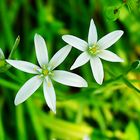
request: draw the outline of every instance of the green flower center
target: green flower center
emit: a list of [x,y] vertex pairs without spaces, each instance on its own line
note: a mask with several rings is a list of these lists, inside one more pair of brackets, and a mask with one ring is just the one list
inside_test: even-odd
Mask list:
[[97,44],[92,45],[94,46],[89,47],[89,52],[90,54],[95,55],[100,52],[99,47]]
[[45,76],[49,75],[49,70],[47,69],[42,69],[42,74]]

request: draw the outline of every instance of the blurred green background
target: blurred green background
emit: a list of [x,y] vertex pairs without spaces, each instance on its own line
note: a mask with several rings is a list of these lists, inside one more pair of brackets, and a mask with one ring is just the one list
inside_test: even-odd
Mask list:
[[[53,54],[65,45],[61,38],[62,35],[67,34],[71,34],[87,40],[89,25],[91,18],[94,19],[97,29],[99,38],[112,31],[118,29],[125,31],[123,37],[114,45],[109,49],[124,59],[125,63],[114,63],[103,61],[105,76],[103,85],[99,86],[94,80],[89,63],[73,71],[86,79],[90,87],[81,89],[64,86],[54,82],[57,99],[57,113],[56,115],[51,112],[47,106],[44,98],[42,88],[41,88],[26,101],[18,106],[14,106],[14,99],[16,94],[19,89],[31,75],[17,70],[13,67],[8,70],[0,73],[0,140],[89,140],[85,138],[87,136],[92,140],[140,140],[140,72],[140,62],[132,63],[136,60],[140,59],[140,0],[55,0],[0,0],[0,49],[1,47],[7,59],[17,36],[20,35],[20,43],[11,59],[17,59],[24,60],[36,63],[35,51],[33,38],[35,33],[38,33],[42,35],[46,41],[49,52],[49,58],[51,58]],[[81,52],[73,48],[71,52],[67,58],[57,69],[69,70],[74,61]]]

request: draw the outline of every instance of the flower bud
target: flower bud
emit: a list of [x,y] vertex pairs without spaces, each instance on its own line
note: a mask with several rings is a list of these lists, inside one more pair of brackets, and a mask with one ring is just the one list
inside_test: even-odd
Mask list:
[[4,72],[9,69],[10,65],[9,67],[9,64],[6,63],[4,54],[1,48],[0,49],[0,72]]
[[0,60],[4,60],[5,58],[4,54],[1,48],[0,49]]

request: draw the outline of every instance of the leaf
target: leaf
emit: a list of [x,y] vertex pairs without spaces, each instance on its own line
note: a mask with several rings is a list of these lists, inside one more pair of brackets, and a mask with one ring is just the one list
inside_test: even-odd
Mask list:
[[119,17],[120,12],[119,8],[115,6],[110,6],[112,7],[107,7],[105,10],[105,14],[108,20],[114,21],[118,19]]
[[138,0],[127,0],[127,2],[126,3],[130,11],[135,12],[135,14],[137,10],[139,5],[138,2]]
[[12,59],[11,58],[18,46],[20,41],[20,37],[19,35],[16,39],[11,51],[9,55],[8,59]]
[[136,61],[132,63],[131,68],[131,70],[139,69],[140,67],[140,60],[136,60]]
[[130,123],[126,126],[125,133],[125,139],[130,140],[139,140],[139,131],[134,122],[130,121],[132,122],[128,122]]
[[140,90],[132,84],[131,85],[131,81],[130,83],[129,80],[124,77],[122,78],[125,84],[130,88],[134,90],[139,93],[140,93]]
[[4,67],[6,63],[5,60],[0,60],[0,68]]

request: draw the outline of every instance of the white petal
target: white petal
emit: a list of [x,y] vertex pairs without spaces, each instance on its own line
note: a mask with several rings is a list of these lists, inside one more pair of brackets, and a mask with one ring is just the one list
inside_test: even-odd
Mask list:
[[83,139],[84,140],[90,140],[90,137],[87,135],[85,135]]
[[124,32],[120,30],[115,30],[117,31],[114,31],[106,35],[100,39],[97,43],[101,49],[104,49],[108,48],[112,45],[117,41],[118,41],[123,34]]
[[94,57],[90,59],[90,62],[92,70],[93,75],[97,83],[101,85],[102,84],[104,75],[102,63],[100,59],[101,58],[95,57]]
[[62,38],[65,42],[74,47],[82,51],[85,51],[86,50],[88,45],[87,42],[86,42],[83,40],[72,35],[63,35]]
[[15,101],[14,100],[15,105],[17,105],[23,102],[33,94],[40,86],[42,82],[43,81],[39,78],[38,74],[37,76],[35,76],[30,79],[21,87],[16,96]]
[[94,19],[91,19],[90,24],[88,36],[88,41],[89,45],[92,45],[97,42],[97,37],[98,39],[97,35],[97,32],[95,24],[93,20]]
[[49,65],[52,70],[62,63],[65,59],[69,53],[72,47],[70,45],[66,45],[66,46],[60,49],[52,58],[49,63]]
[[8,59],[5,61],[14,67],[22,71],[33,74],[39,74],[37,73],[41,70],[40,67],[39,67],[36,65],[29,62],[18,60],[8,60]]
[[47,102],[47,104],[51,110],[55,113],[56,113],[56,97],[53,85],[50,79],[48,78],[47,77],[44,81],[43,85],[43,89],[46,102]]
[[90,58],[90,56],[87,52],[83,52],[83,53],[79,55],[79,56],[71,67],[70,70],[72,70],[81,66],[88,62]]
[[88,86],[86,81],[80,76],[76,74],[70,72],[59,70],[54,70],[53,73],[52,79],[56,81],[65,85],[76,87],[87,87]]
[[112,52],[111,52],[107,50],[102,50],[101,53],[98,54],[99,57],[105,60],[113,62],[123,62],[123,59],[122,59],[118,56]]
[[35,45],[35,49],[38,62],[42,68],[43,67],[46,66],[48,63],[48,53],[45,41],[43,38],[44,37],[39,36],[41,35],[35,34],[34,41]]

